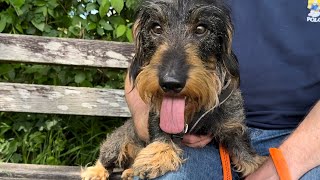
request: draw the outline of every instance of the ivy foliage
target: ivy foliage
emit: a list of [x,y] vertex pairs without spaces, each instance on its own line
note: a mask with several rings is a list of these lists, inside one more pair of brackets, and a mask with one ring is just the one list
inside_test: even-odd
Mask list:
[[5,162],[38,164],[61,165],[80,165],[84,166],[95,162],[99,152],[99,146],[107,134],[123,123],[123,119],[111,118],[106,119],[102,117],[93,118],[82,116],[68,116],[52,115],[38,114],[16,113],[0,113],[0,156],[1,160]]
[[[49,164],[64,165],[85,165],[96,160],[99,150],[99,145],[108,133],[123,123],[125,119],[106,117],[93,117],[20,113],[10,113],[0,112],[0,161],[19,163]],[[110,41],[132,42],[132,25],[137,0],[15,0],[0,0],[0,33],[20,34],[55,37],[87,39],[94,39]],[[97,68],[91,68],[56,66],[26,64],[16,63],[0,63],[0,82],[6,82],[53,85],[107,88],[123,88],[125,70]]]
[[0,0],[0,9],[2,10],[0,13],[0,32],[19,34],[38,35],[44,36],[77,38],[92,39],[98,39],[122,41],[132,41],[132,35],[131,31],[133,14],[134,14],[135,0],[107,0],[72,0],[68,1],[58,0]]

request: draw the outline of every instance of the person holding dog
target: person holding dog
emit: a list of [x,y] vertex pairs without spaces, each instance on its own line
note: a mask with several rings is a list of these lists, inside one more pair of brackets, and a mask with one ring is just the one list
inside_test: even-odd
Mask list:
[[[241,88],[244,98],[247,117],[246,121],[250,132],[252,144],[259,154],[269,156],[269,148],[276,147],[282,152],[289,173],[290,179],[319,179],[320,175],[320,140],[320,74],[319,70],[320,64],[320,51],[318,47],[320,40],[320,34],[315,32],[320,29],[320,23],[307,21],[308,14],[307,1],[299,1],[288,3],[284,0],[258,1],[245,0],[241,1],[231,1],[230,5],[233,13],[233,21],[235,28],[235,33],[233,43],[233,48],[239,60],[240,68]],[[190,158],[177,172],[171,172],[166,174],[158,179],[194,179],[201,176],[207,179],[222,179],[221,166],[218,149],[212,144],[210,135],[204,136],[195,136],[186,134],[182,141],[186,146],[184,150]],[[140,137],[147,141],[148,137],[148,106],[143,102],[127,76],[125,85],[126,99]],[[250,175],[245,179],[279,179],[279,175],[272,159],[269,159],[255,172]],[[237,179],[238,175],[234,172],[234,178]]]

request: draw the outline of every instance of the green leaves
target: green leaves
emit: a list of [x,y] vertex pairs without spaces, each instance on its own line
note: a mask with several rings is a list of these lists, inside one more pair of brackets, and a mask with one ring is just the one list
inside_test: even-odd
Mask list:
[[25,0],[10,0],[10,3],[14,8],[18,16],[22,15],[23,13],[20,8],[25,2]]
[[124,25],[119,25],[116,29],[116,36],[119,37],[123,35],[126,31],[126,26]]
[[38,8],[33,12],[38,13],[42,13],[44,17],[47,17],[48,13],[48,8],[45,6],[43,6]]
[[46,5],[46,1],[44,0],[34,0],[33,3],[35,6],[45,6]]
[[133,42],[133,37],[132,30],[131,29],[127,29],[126,34],[126,36],[129,42]]
[[107,133],[111,132],[114,128],[120,126],[123,122],[124,119],[115,118],[111,118],[106,121],[105,117],[101,117],[65,116],[21,113],[2,113],[0,116],[0,159],[5,162],[42,164],[63,165],[84,165],[95,160],[99,152],[99,145],[105,137]]
[[99,9],[99,14],[102,19],[105,15],[106,15],[109,10],[110,6],[110,4],[109,0],[101,0],[101,3]]
[[2,10],[0,13],[0,32],[7,33],[19,34],[42,35],[54,37],[63,37],[91,39],[99,39],[121,41],[132,41],[131,31],[133,14],[132,9],[135,3],[135,0],[93,0],[71,1],[49,0],[8,0],[0,2],[0,7],[7,7],[7,9]]
[[111,5],[120,15],[120,13],[122,10],[124,6],[124,0],[110,0]]
[[91,22],[89,23],[88,24],[86,29],[89,31],[92,30],[95,30],[97,26],[96,25],[95,23]]
[[83,72],[80,72],[76,74],[75,77],[75,82],[77,83],[81,83],[85,80],[86,76]]
[[45,27],[45,20],[44,16],[40,15],[41,14],[36,14],[35,16],[31,21],[32,24],[39,30],[43,32]]
[[45,23],[43,22],[38,22],[35,20],[30,21],[32,22],[32,23],[38,30],[43,31],[44,31],[45,25]]
[[6,16],[0,14],[0,33],[4,30],[6,26],[7,20]]
[[110,25],[112,24],[110,24],[106,21],[103,19],[102,18],[99,22],[99,25],[101,25],[101,27],[104,27],[102,28],[108,31],[112,31],[113,29],[114,28]]
[[10,4],[16,8],[20,8],[25,2],[25,0],[10,0]]
[[126,0],[126,3],[125,3],[128,8],[135,9],[137,4],[139,0]]
[[88,3],[86,7],[86,11],[88,12],[99,8],[97,4],[95,3]]

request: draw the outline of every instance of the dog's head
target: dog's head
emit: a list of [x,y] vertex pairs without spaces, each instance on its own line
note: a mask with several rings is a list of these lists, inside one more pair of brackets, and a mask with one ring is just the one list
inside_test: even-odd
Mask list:
[[[185,116],[188,119],[192,118],[193,114],[201,109],[209,109],[219,104],[219,96],[223,90],[224,83],[228,81],[237,88],[239,81],[239,76],[238,63],[235,56],[232,51],[231,47],[233,31],[233,27],[231,22],[230,11],[225,5],[222,0],[150,0],[142,3],[138,13],[136,21],[133,28],[133,32],[135,41],[135,55],[129,71],[131,79],[134,83],[144,101],[151,104],[154,110],[160,112],[160,109],[164,107],[164,102],[174,104],[185,103]],[[180,108],[170,110],[179,111]],[[176,105],[170,105],[171,109]],[[174,100],[179,98],[179,102]]]

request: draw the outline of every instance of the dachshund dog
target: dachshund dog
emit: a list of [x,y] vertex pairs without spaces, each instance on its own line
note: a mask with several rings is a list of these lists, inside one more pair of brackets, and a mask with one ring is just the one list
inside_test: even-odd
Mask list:
[[176,171],[186,159],[182,157],[183,151],[175,139],[185,133],[199,135],[205,135],[210,134],[213,138],[213,143],[222,144],[228,151],[235,169],[245,176],[251,173],[261,165],[265,158],[257,155],[250,145],[250,141],[244,121],[244,114],[243,101],[239,87],[240,80],[238,62],[236,57],[231,48],[233,32],[233,27],[230,15],[230,11],[222,0],[148,0],[141,4],[133,29],[133,33],[135,41],[135,54],[129,69],[129,75],[134,86],[143,100],[150,108],[148,123],[149,133],[149,142],[144,142],[137,136],[133,121],[129,119],[126,123],[111,134],[101,146],[99,158],[95,166],[86,168],[82,173],[82,179],[107,179],[112,169],[117,166],[126,169],[122,175],[122,179],[130,179],[134,176],[151,179],[158,177],[170,171]]

